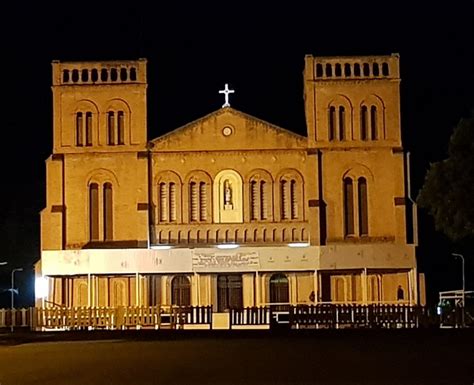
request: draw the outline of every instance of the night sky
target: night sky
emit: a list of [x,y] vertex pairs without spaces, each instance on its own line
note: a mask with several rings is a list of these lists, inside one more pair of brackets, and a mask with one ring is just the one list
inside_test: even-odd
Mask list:
[[[302,74],[305,54],[325,56],[340,55],[371,55],[400,53],[402,134],[404,148],[412,154],[412,196],[416,197],[430,163],[446,158],[448,141],[454,127],[474,106],[474,0],[451,2],[415,2],[411,6],[396,2],[309,2],[305,4],[282,2],[282,6],[245,6],[224,2],[217,6],[203,7],[202,2],[166,4],[166,8],[148,5],[141,9],[137,2],[98,4],[85,1],[47,5],[43,2],[24,2],[2,5],[2,109],[1,130],[3,137],[0,158],[3,168],[2,189],[3,199],[0,205],[0,261],[5,260],[10,264],[0,269],[0,306],[8,304],[9,297],[1,289],[9,286],[10,270],[14,267],[24,267],[26,272],[16,274],[20,287],[19,305],[32,303],[32,264],[39,259],[39,213],[45,204],[45,161],[52,149],[52,119],[51,60],[131,60],[143,57],[148,59],[148,135],[151,139],[220,108],[224,100],[218,92],[226,82],[236,91],[231,97],[232,107],[298,133],[305,133]],[[420,246],[418,250],[419,266],[427,275],[429,298],[433,299],[438,291],[461,287],[460,262],[449,255],[460,249],[450,244],[442,234],[436,233],[431,219],[420,209]],[[473,261],[474,250],[462,250]],[[466,286],[474,288],[473,275]]]

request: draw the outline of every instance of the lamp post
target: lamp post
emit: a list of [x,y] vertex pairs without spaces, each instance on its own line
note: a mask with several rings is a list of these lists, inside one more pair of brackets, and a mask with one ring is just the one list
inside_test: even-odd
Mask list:
[[11,332],[13,332],[14,328],[14,321],[13,317],[14,305],[14,276],[15,272],[19,271],[23,271],[23,268],[16,268],[11,271],[11,315]]
[[465,260],[463,255],[458,253],[452,253],[453,256],[461,258],[462,264],[462,306],[463,304],[462,313],[462,327],[464,327],[465,315]]

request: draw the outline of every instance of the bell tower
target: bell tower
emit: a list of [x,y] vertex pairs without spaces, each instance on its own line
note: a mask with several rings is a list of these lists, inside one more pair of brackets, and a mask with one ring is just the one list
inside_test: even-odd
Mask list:
[[52,61],[53,124],[53,142],[52,155],[46,160],[47,176],[46,206],[42,213],[42,250],[94,248],[128,248],[145,247],[148,243],[148,175],[147,138],[147,90],[146,59],[126,61],[68,62]]

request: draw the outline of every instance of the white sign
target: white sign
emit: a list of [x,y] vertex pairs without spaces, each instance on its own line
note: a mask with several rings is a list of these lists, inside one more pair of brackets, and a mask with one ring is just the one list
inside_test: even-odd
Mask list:
[[257,252],[194,252],[192,260],[193,268],[194,271],[230,271],[228,270],[237,271],[254,271],[259,269],[259,257]]

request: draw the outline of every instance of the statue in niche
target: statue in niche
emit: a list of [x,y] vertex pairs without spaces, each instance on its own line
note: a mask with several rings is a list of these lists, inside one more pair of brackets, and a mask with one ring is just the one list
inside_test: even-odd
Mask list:
[[231,210],[233,209],[232,198],[232,187],[230,182],[226,179],[224,182],[224,209],[227,210]]

